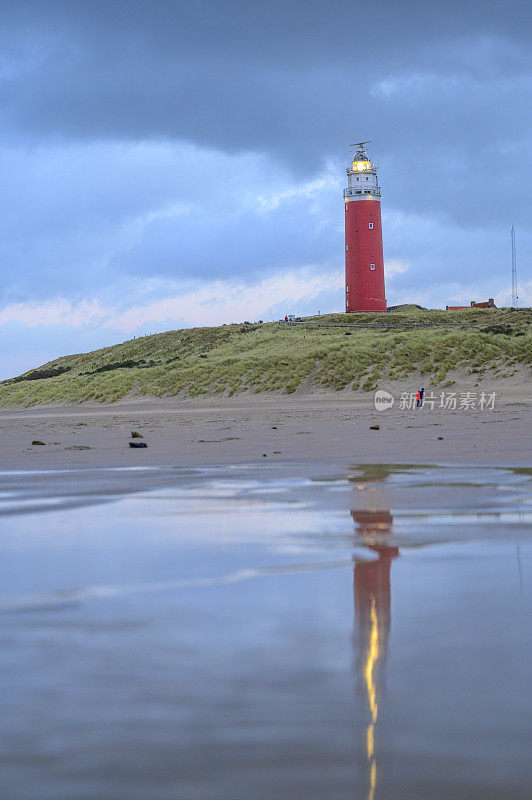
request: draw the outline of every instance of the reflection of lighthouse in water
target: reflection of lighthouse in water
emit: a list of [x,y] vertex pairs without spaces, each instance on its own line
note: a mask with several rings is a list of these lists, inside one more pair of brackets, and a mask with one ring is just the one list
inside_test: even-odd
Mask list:
[[398,548],[380,543],[381,536],[391,531],[393,519],[389,511],[351,511],[356,527],[357,541],[365,544],[378,555],[378,560],[366,563],[356,563],[354,569],[354,587],[355,625],[354,640],[357,671],[366,694],[370,718],[366,731],[366,753],[369,771],[369,784],[367,800],[374,800],[377,777],[376,741],[375,732],[379,709],[379,673],[385,665],[391,618],[391,603],[390,574],[392,560],[400,555]]

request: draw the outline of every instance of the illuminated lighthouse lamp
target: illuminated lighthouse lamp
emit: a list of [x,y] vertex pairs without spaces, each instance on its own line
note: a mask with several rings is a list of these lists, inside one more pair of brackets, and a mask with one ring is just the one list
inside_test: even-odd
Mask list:
[[367,141],[355,144],[356,150],[354,157],[347,167],[348,185],[344,192],[345,216],[345,312],[379,312],[386,311],[380,198],[381,194],[377,176],[377,166],[371,162],[366,149]]

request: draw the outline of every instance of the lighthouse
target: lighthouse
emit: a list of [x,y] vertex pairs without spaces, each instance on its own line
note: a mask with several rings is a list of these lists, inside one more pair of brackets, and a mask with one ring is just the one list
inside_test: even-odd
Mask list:
[[368,141],[354,145],[356,149],[354,157],[347,167],[348,185],[344,192],[345,217],[345,312],[382,312],[386,310],[381,215],[380,201],[381,197],[376,165],[370,161],[366,148]]

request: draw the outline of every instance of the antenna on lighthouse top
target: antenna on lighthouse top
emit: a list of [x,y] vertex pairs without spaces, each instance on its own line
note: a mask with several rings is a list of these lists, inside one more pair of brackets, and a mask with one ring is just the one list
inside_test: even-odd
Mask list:
[[369,157],[367,153],[366,145],[370,143],[373,140],[368,140],[368,141],[356,143],[349,145],[350,149],[352,147],[356,148],[354,156],[354,161],[369,161]]

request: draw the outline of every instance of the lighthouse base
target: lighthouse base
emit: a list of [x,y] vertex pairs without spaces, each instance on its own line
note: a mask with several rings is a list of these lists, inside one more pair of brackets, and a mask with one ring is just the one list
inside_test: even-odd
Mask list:
[[364,303],[364,307],[360,307],[346,308],[345,313],[367,313],[378,312],[382,313],[387,311],[387,307],[386,302],[379,300],[373,301],[368,301]]

